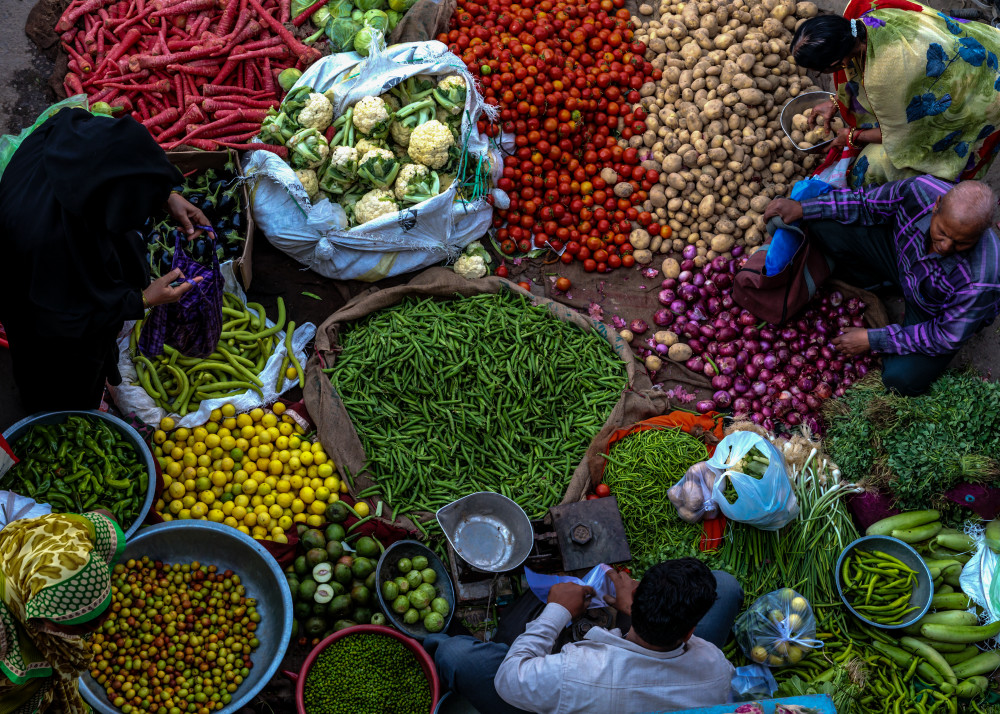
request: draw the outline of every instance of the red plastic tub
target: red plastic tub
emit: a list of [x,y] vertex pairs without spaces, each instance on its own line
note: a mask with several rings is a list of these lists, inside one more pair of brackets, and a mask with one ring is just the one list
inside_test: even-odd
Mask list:
[[440,697],[440,681],[432,658],[415,639],[409,637],[390,627],[374,625],[357,625],[332,634],[320,642],[309,654],[298,673],[284,672],[284,674],[296,682],[295,695],[297,714],[308,714],[304,705],[304,685],[309,671],[319,654],[332,643],[342,638],[357,634],[372,633],[394,638],[403,643],[416,657],[431,687],[432,702],[429,714],[433,714]]

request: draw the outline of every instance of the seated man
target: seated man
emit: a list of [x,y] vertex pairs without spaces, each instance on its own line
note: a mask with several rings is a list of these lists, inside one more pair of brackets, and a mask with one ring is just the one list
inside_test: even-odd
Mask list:
[[961,346],[1000,312],[1000,241],[991,226],[997,198],[986,184],[967,180],[956,185],[927,175],[854,191],[842,189],[800,202],[782,198],[772,200],[764,212],[764,220],[779,215],[787,224],[804,218],[806,233],[834,264],[834,275],[862,288],[889,283],[901,289],[905,299],[904,325],[895,324],[879,329],[848,328],[832,342],[836,348],[850,356],[873,350],[883,353],[883,383],[906,397],[924,393],[941,373]]
[[593,589],[564,582],[551,588],[545,609],[509,647],[498,643],[483,643],[471,637],[428,636],[424,644],[434,655],[443,683],[469,700],[483,714],[502,714],[506,712],[613,712],[617,714],[681,709],[727,702],[734,669],[719,649],[724,644],[744,596],[738,582],[727,573],[710,571],[701,561],[687,557],[655,565],[638,584],[625,573],[611,573],[617,597],[607,600],[620,614],[631,617],[631,627],[625,636],[617,629],[591,628],[582,641],[565,645],[558,654],[550,654],[562,629],[586,610]]

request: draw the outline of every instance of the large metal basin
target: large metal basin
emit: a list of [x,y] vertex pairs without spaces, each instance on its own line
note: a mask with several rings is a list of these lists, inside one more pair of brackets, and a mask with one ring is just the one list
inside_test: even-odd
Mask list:
[[[3,433],[3,437],[17,454],[16,441],[27,433],[33,425],[46,425],[63,423],[71,416],[80,416],[93,419],[100,419],[119,432],[130,442],[141,460],[145,462],[148,479],[146,496],[135,521],[130,524],[120,524],[128,541],[137,532],[157,498],[156,479],[156,468],[152,453],[140,434],[127,423],[116,417],[103,412],[82,410],[78,411],[47,412],[36,414],[16,422]],[[3,487],[4,478],[0,476],[0,488]]]
[[[248,536],[226,525],[205,521],[186,520],[158,524],[145,529],[127,544],[122,559],[148,557],[168,564],[197,562],[232,570],[240,576],[249,597],[256,598],[261,621],[256,633],[261,644],[251,656],[253,664],[250,675],[238,688],[229,704],[217,710],[217,714],[232,714],[248,703],[270,680],[278,669],[291,637],[293,613],[290,589],[279,565],[261,545]],[[105,690],[88,673],[80,677],[80,692],[93,709],[101,714],[120,714],[120,710],[109,703]]]

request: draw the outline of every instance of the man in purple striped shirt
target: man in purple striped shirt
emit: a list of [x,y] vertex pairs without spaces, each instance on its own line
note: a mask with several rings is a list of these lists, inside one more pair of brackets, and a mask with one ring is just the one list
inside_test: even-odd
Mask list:
[[807,234],[835,264],[835,274],[860,287],[871,288],[890,284],[902,290],[905,300],[905,322],[878,329],[849,328],[832,341],[835,347],[849,356],[873,350],[883,354],[883,383],[908,397],[925,392],[965,342],[1000,313],[1000,240],[991,225],[997,198],[989,187],[978,181],[965,181],[956,185],[931,176],[922,176],[854,191],[841,189],[801,202],[781,198],[773,200],[764,212],[765,221],[778,214],[787,223],[805,218]]

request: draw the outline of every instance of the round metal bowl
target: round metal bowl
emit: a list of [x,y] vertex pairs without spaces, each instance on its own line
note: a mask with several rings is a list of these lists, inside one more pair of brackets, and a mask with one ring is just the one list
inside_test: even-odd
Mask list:
[[443,562],[429,549],[417,541],[406,540],[396,542],[387,548],[380,557],[376,569],[377,596],[383,612],[392,624],[399,630],[413,638],[422,641],[429,633],[420,621],[411,625],[404,623],[401,617],[391,609],[392,602],[387,602],[382,593],[382,585],[387,581],[393,579],[392,572],[397,562],[403,558],[412,558],[418,555],[426,556],[429,566],[438,575],[435,585],[444,599],[448,602],[450,609],[449,614],[444,619],[444,624],[441,632],[446,632],[453,616],[456,603],[455,591],[448,571]]
[[[256,632],[260,644],[251,656],[253,667],[249,676],[239,686],[230,703],[218,710],[216,714],[232,714],[247,704],[267,684],[278,669],[291,637],[293,615],[291,594],[285,577],[277,562],[262,546],[250,537],[229,526],[207,521],[186,520],[161,523],[145,529],[134,539],[127,543],[122,559],[148,557],[168,564],[197,562],[232,570],[239,575],[249,597],[255,598],[262,623]],[[120,710],[109,703],[105,689],[87,673],[80,677],[80,690],[84,699],[98,714],[120,714]]]
[[832,142],[833,136],[828,140],[809,148],[800,146],[792,139],[792,117],[802,113],[806,110],[817,106],[828,100],[836,98],[831,93],[823,91],[801,93],[788,101],[782,109],[779,120],[782,128],[797,150],[809,153],[818,153],[826,150],[827,146]]
[[310,652],[297,675],[286,671],[285,674],[296,681],[295,696],[297,714],[308,714],[304,702],[304,688],[310,669],[321,652],[338,640],[360,634],[375,634],[399,640],[409,650],[415,655],[431,688],[431,713],[435,712],[441,693],[440,681],[436,667],[431,657],[419,643],[391,628],[377,625],[358,625],[335,632],[324,639]]
[[[46,412],[33,415],[17,422],[6,430],[2,436],[17,454],[16,441],[28,432],[33,425],[42,425],[59,424],[65,422],[69,416],[81,416],[87,418],[103,420],[114,429],[122,434],[138,453],[140,460],[145,462],[148,478],[148,485],[145,499],[133,524],[121,524],[127,541],[133,536],[142,524],[157,498],[156,479],[156,468],[152,453],[140,434],[128,424],[120,419],[104,412],[83,410],[79,411]],[[3,477],[0,477],[0,487],[3,487]]]
[[[840,555],[837,562],[835,572],[837,590],[843,602],[854,615],[867,624],[883,629],[900,629],[909,626],[924,616],[930,607],[934,592],[933,583],[929,569],[917,552],[909,545],[900,540],[887,536],[873,535],[859,538],[847,546]],[[896,625],[886,625],[872,621],[854,609],[844,591],[841,576],[843,563],[846,557],[856,551],[870,552],[880,551],[898,559],[917,573],[917,582],[908,604],[919,607],[911,615],[910,619]]]
[[478,492],[459,499],[437,510],[436,518],[452,547],[459,557],[478,570],[496,573],[510,571],[520,566],[530,553],[534,542],[534,533],[529,518],[521,507],[511,499],[493,492]]

